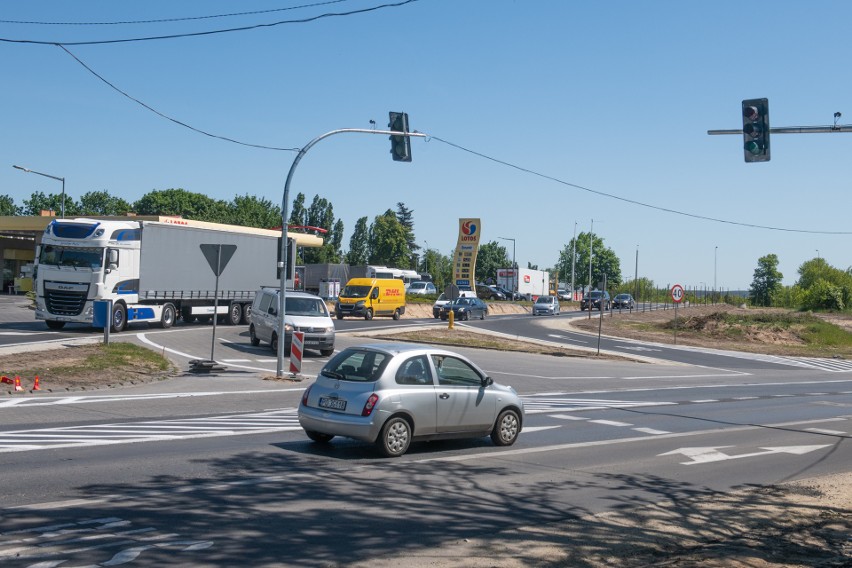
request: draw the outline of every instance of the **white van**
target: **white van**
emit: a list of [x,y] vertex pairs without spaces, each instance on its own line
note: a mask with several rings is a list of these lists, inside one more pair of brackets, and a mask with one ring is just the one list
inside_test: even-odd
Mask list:
[[[284,353],[289,356],[293,330],[305,332],[304,348],[319,351],[324,357],[334,353],[335,329],[334,324],[323,298],[302,292],[286,291]],[[279,335],[278,324],[279,288],[263,288],[256,295],[251,309],[249,330],[251,345],[258,346],[261,341],[268,342],[273,350],[277,352]]]

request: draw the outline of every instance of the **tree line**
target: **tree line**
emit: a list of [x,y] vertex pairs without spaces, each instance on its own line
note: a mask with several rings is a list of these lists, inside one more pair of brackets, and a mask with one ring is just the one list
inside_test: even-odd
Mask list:
[[[423,250],[417,243],[414,227],[414,212],[401,202],[371,220],[366,216],[357,219],[348,243],[348,249],[344,252],[344,223],[335,217],[332,202],[316,194],[308,205],[305,194],[299,192],[293,200],[287,225],[294,230],[319,235],[325,240],[322,247],[300,249],[298,262],[306,264],[335,263],[383,265],[417,270],[431,274],[439,290],[452,282],[453,252],[444,255],[436,249]],[[214,199],[206,195],[173,188],[149,192],[133,203],[104,191],[93,191],[83,194],[78,201],[65,194],[65,217],[94,216],[123,216],[127,214],[177,216],[196,220],[262,228],[281,228],[281,206],[266,199],[245,194],[228,201]],[[618,258],[599,236],[581,233],[562,250],[557,265],[550,272],[557,272],[560,282],[571,282],[572,255],[576,253],[574,264],[576,268],[575,281],[578,287],[588,285],[590,244],[593,250],[592,283],[603,281],[604,272],[611,287],[622,283]],[[480,244],[475,271],[476,281],[494,283],[498,270],[514,266],[506,247],[496,241]],[[42,210],[61,211],[62,195],[36,192],[19,207],[9,195],[0,195],[0,216],[39,215]],[[527,268],[539,269],[528,263]]]
[[779,260],[777,254],[769,254],[759,259],[750,290],[750,300],[753,305],[765,307],[775,306],[795,309],[814,310],[843,311],[852,306],[852,267],[843,270],[830,265],[820,257],[803,262],[798,269],[799,278],[793,286],[782,286],[783,275],[778,269]]

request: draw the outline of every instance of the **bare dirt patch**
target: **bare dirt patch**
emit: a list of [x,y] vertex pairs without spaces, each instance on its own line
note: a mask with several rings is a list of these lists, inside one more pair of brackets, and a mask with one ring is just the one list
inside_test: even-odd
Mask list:
[[[780,326],[731,323],[720,315],[725,314],[735,316],[750,316],[756,314],[796,314],[790,310],[743,308],[720,304],[709,306],[704,305],[684,307],[677,310],[678,321],[675,326],[675,309],[647,311],[635,310],[631,313],[626,311],[605,312],[601,321],[599,312],[594,312],[591,318],[573,318],[565,322],[572,327],[597,334],[599,326],[604,335],[634,339],[659,343],[684,345],[776,355],[852,358],[852,350],[848,347],[810,346],[803,340],[804,326]],[[852,314],[813,314],[817,317],[852,332]]]

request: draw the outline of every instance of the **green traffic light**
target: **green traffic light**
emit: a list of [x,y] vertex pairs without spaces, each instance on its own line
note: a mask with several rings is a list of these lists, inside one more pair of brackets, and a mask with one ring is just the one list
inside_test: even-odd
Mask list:
[[762,149],[758,143],[754,141],[751,141],[745,144],[745,150],[749,152],[754,155],[758,155],[762,153]]

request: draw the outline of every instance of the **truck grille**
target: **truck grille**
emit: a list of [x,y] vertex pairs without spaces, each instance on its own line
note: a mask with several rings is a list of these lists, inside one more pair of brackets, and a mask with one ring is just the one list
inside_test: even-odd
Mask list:
[[47,310],[52,314],[56,315],[75,316],[80,314],[83,310],[86,302],[87,292],[50,290],[45,290],[45,298]]

